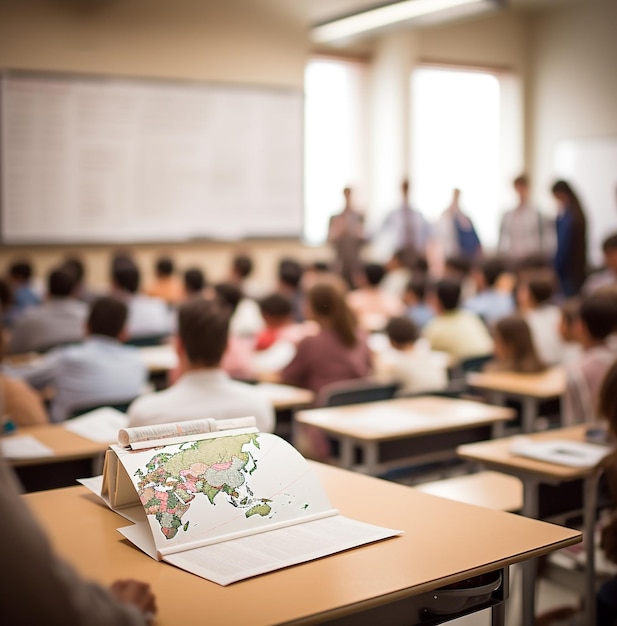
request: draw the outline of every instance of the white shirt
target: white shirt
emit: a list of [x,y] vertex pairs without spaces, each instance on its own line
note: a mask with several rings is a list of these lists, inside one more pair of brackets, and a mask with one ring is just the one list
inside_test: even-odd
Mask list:
[[98,335],[91,335],[82,344],[53,350],[39,362],[23,368],[12,370],[38,389],[50,385],[55,389],[50,412],[52,421],[57,422],[69,418],[74,410],[105,403],[117,404],[131,401],[142,393],[147,377],[146,369],[136,348],[124,345],[114,339]]
[[539,357],[546,365],[552,365],[561,363],[564,355],[564,342],[560,334],[559,330],[561,318],[561,313],[559,308],[553,305],[545,305],[535,309],[531,310],[525,313],[524,317],[529,326],[533,342]]
[[85,325],[88,312],[87,304],[72,298],[58,298],[48,300],[42,305],[29,307],[17,321],[13,330],[8,349],[8,353],[15,354],[47,349],[59,344],[81,341],[85,333]]
[[173,315],[170,311],[166,303],[161,299],[139,294],[135,294],[127,300],[128,312],[127,328],[129,338],[170,334],[172,330]]
[[520,259],[533,254],[546,253],[548,248],[545,235],[549,228],[541,214],[536,210],[526,205],[524,205],[504,213],[501,224],[498,247],[499,253],[513,259]]
[[220,420],[240,417],[255,416],[258,429],[262,432],[273,432],[275,424],[274,410],[269,400],[254,386],[233,380],[221,369],[202,369],[187,372],[172,386],[165,390],[149,394],[137,399],[130,407],[128,413],[130,427],[181,421],[212,418]]

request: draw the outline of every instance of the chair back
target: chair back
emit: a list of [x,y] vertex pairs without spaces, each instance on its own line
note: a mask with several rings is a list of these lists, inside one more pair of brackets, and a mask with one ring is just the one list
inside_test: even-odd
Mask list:
[[345,381],[328,385],[323,388],[319,395],[317,404],[320,406],[338,406],[352,404],[365,403],[391,399],[394,397],[399,386],[397,383],[380,384],[370,381],[357,381]]
[[158,346],[162,345],[166,342],[170,335],[167,334],[158,334],[156,335],[148,335],[133,337],[131,337],[125,341],[125,344],[137,347],[145,347]]

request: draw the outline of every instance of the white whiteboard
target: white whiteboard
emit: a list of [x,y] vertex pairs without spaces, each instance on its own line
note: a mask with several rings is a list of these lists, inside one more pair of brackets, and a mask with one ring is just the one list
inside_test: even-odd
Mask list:
[[300,90],[256,88],[213,84],[201,84],[8,73],[1,78],[1,129],[2,239],[4,243],[61,243],[169,241],[203,237],[235,240],[243,237],[300,236],[303,222],[303,97]]
[[613,138],[593,138],[561,141],[557,146],[554,156],[554,167],[556,176],[566,180],[571,184],[579,196],[588,219],[588,247],[591,264],[598,266],[602,264],[601,242],[609,235],[617,232],[617,137]]

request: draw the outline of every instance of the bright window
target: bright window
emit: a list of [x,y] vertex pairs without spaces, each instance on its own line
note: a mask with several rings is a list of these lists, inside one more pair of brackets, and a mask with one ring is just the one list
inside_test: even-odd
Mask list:
[[412,124],[411,161],[413,194],[414,202],[430,221],[435,221],[450,203],[454,187],[461,189],[460,207],[471,218],[485,249],[494,248],[497,244],[499,224],[502,212],[511,201],[510,192],[511,181],[520,171],[522,156],[521,141],[512,143],[513,130],[520,126],[520,110],[511,105],[510,86],[505,84],[505,101],[503,82],[497,75],[486,72],[436,68],[421,68],[414,71],[412,81]]
[[317,244],[326,240],[329,219],[331,215],[340,211],[343,205],[343,187],[350,186],[354,189],[355,204],[362,204],[365,193],[360,184],[366,179],[363,147],[366,125],[364,108],[365,70],[361,63],[347,61],[317,58],[309,62],[305,75],[305,222],[304,232],[307,242]]

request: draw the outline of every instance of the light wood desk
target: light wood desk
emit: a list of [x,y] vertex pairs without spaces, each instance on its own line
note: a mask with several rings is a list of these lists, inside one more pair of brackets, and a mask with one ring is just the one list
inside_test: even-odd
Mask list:
[[[459,445],[501,435],[504,422],[515,416],[513,410],[481,403],[448,398],[428,396],[424,397],[402,398],[377,402],[300,411],[294,417],[295,423],[309,425],[319,429],[340,443],[339,465],[347,469],[357,469],[375,476],[392,467],[436,461],[453,457],[454,449]],[[362,464],[356,466],[356,447],[363,452]]]
[[270,400],[275,410],[278,411],[286,410],[309,406],[314,402],[314,393],[310,390],[283,384],[261,382],[254,386],[256,389]]
[[[460,446],[457,450],[458,455],[465,459],[480,463],[486,467],[519,477],[523,483],[523,515],[536,519],[541,514],[539,492],[541,484],[564,485],[569,483],[576,487],[579,480],[582,491],[584,536],[593,539],[596,517],[598,481],[601,473],[593,468],[575,468],[531,459],[511,453],[510,448],[515,438],[509,438]],[[595,624],[595,587],[594,542],[590,539],[586,544],[586,600],[587,624]],[[535,568],[532,562],[524,567],[523,598],[523,620],[525,624],[532,624],[535,607]],[[576,426],[528,435],[532,440],[544,440],[565,439],[579,441],[585,441],[585,431],[588,425]]]
[[[435,589],[478,575],[501,570],[507,583],[508,566],[578,542],[581,536],[577,531],[509,514],[437,498],[404,486],[318,464],[312,464],[334,505],[346,516],[406,531],[405,535],[222,587],[167,564],[152,560],[125,540],[115,529],[126,524],[126,520],[104,507],[83,486],[26,495],[25,499],[49,534],[59,554],[71,562],[84,576],[108,584],[118,577],[147,580],[153,587],[159,609],[157,624],[164,626],[201,624],[206,621],[217,626],[324,623],[359,626],[380,623],[411,626],[420,622],[412,617],[423,606],[429,606]],[[493,609],[493,624],[503,624],[504,608],[502,603]],[[51,510],[64,513],[50,515]]]
[[109,443],[116,443],[116,440],[105,443],[93,441],[80,436],[64,428],[62,424],[46,424],[37,426],[21,427],[15,432],[16,436],[27,435],[31,436],[52,450],[53,454],[45,456],[30,458],[8,458],[7,460],[15,469],[25,489],[29,491],[53,488],[75,484],[76,479],[94,475],[101,470],[101,462]]
[[513,399],[521,402],[522,410],[522,422],[523,432],[528,433],[535,431],[534,423],[539,414],[539,406],[540,402],[561,397],[565,391],[566,383],[565,370],[560,367],[555,367],[539,374],[523,374],[508,372],[488,372],[470,373],[467,377],[467,382],[470,387],[487,393],[490,401],[496,404],[504,405],[507,399]]

